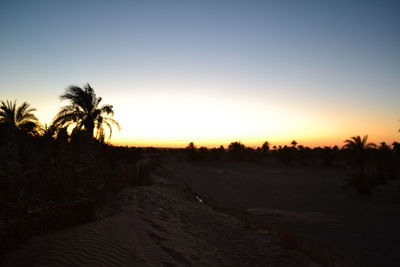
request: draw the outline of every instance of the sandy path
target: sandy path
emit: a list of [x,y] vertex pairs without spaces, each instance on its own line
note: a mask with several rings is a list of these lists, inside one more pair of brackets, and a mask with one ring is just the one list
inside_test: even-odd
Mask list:
[[[188,191],[184,185],[161,184],[148,187],[129,188],[110,198],[106,207],[99,214],[105,218],[80,226],[34,238],[26,243],[18,250],[7,253],[2,262],[4,266],[310,266],[310,261],[304,256],[296,252],[282,248],[274,243],[275,237],[270,234],[246,227],[243,223],[235,218],[217,212],[196,200],[192,193]],[[173,183],[167,176],[164,182],[168,180]]]

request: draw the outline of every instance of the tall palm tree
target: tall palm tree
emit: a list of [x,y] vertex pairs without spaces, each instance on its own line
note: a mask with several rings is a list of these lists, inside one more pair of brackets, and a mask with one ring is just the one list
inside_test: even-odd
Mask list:
[[362,138],[359,136],[354,136],[344,141],[345,145],[344,144],[343,149],[347,149],[354,152],[354,154],[356,158],[356,162],[359,168],[359,172],[358,181],[359,185],[357,186],[361,186],[361,191],[366,190],[365,192],[369,193],[369,189],[362,188],[365,186],[364,168],[365,170],[365,153],[367,149],[375,148],[377,146],[373,143],[368,143],[368,135],[366,135]]
[[112,105],[104,105],[100,107],[99,105],[102,99],[101,97],[97,97],[92,87],[88,84],[86,84],[83,89],[77,86],[71,86],[67,88],[64,94],[60,96],[60,100],[69,100],[71,104],[63,107],[61,109],[56,116],[53,122],[54,125],[60,128],[71,126],[74,126],[74,130],[83,131],[90,136],[95,138],[103,142],[106,136],[105,125],[109,130],[109,139],[112,134],[112,126],[115,126],[120,129],[118,122],[111,118],[114,114],[113,107]]
[[7,100],[6,102],[2,101],[0,103],[0,123],[7,127],[11,129],[19,129],[27,133],[32,134],[38,134],[41,128],[37,118],[33,113],[36,109],[31,107],[27,102],[23,102],[18,108],[16,104],[16,101],[12,102]]

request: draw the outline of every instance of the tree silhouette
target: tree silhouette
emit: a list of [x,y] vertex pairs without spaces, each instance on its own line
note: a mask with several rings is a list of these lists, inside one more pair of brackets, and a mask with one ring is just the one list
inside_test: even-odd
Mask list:
[[396,142],[393,142],[392,144],[393,150],[397,158],[398,157],[400,156],[400,143]]
[[295,148],[296,148],[297,144],[299,143],[294,140],[291,142],[292,147]]
[[344,141],[345,143],[343,149],[347,149],[353,152],[356,158],[356,163],[359,168],[359,175],[354,179],[353,184],[358,188],[359,192],[363,193],[370,194],[370,186],[368,185],[364,174],[365,170],[365,151],[368,149],[374,148],[377,146],[373,143],[367,143],[368,135],[366,135],[362,138],[359,136],[354,136]]
[[75,132],[83,131],[87,136],[94,137],[103,143],[106,135],[104,125],[109,129],[109,138],[111,138],[112,132],[112,126],[115,126],[120,129],[118,122],[111,118],[114,114],[113,107],[112,105],[104,105],[99,107],[102,98],[96,96],[93,88],[87,83],[84,88],[73,86],[68,87],[63,95],[60,96],[61,100],[69,100],[72,104],[62,107],[61,109],[54,119],[53,124],[59,128],[63,128],[73,125]]
[[31,107],[27,102],[23,102],[18,108],[16,104],[16,101],[12,102],[7,100],[6,102],[2,101],[0,103],[0,124],[12,130],[19,129],[26,133],[33,134],[38,134],[41,128],[37,118],[33,113],[36,109]]
[[267,154],[268,153],[270,149],[270,145],[268,141],[265,141],[262,146],[261,149],[264,154]]
[[195,160],[199,159],[198,158],[198,153],[197,153],[198,151],[196,147],[193,142],[190,142],[188,146],[187,146],[185,150],[186,154],[186,159],[190,161]]
[[367,143],[368,137],[368,135],[366,135],[362,138],[362,140],[360,136],[356,136],[352,137],[351,138],[344,141],[345,142],[344,149],[349,149],[358,152],[362,152],[366,150],[367,149],[374,148],[377,146],[373,143]]
[[383,151],[387,151],[390,150],[389,146],[385,143],[387,142],[381,142],[379,148],[379,150]]
[[245,146],[239,142],[235,141],[235,142],[230,143],[228,147],[228,153],[232,159],[240,160],[244,159],[245,150]]

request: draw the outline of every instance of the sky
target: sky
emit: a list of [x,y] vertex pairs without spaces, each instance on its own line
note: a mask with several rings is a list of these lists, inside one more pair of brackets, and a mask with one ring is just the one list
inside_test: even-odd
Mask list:
[[308,146],[343,145],[343,141],[351,136],[369,134],[370,141],[391,143],[400,140],[400,21],[400,1],[338,0],[334,1],[288,0],[265,1],[205,0],[81,1],[36,1],[0,0],[0,100],[26,101],[38,110],[36,114],[43,124],[50,123],[60,107],[69,103],[60,101],[59,97],[69,85],[83,86],[88,82],[103,99],[102,103],[114,105],[115,119],[121,124],[121,131],[114,130],[110,143],[118,145],[172,147],[184,147],[190,142],[211,147],[239,141],[249,146],[258,146],[267,140],[273,145],[288,145],[293,140]]

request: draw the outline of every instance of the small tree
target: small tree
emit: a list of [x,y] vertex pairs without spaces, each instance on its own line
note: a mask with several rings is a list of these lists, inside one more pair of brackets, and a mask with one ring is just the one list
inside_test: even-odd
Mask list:
[[299,143],[294,140],[291,142],[292,147],[295,148],[296,148],[297,144]]
[[186,147],[185,152],[186,159],[192,161],[192,160],[196,160],[197,158],[197,149],[193,142],[190,142],[188,146]]
[[244,158],[245,150],[245,146],[239,142],[232,142],[228,147],[228,152],[231,158],[236,159],[242,159]]
[[262,153],[264,154],[268,154],[268,153],[270,149],[270,145],[268,141],[265,141],[262,146],[261,149]]

